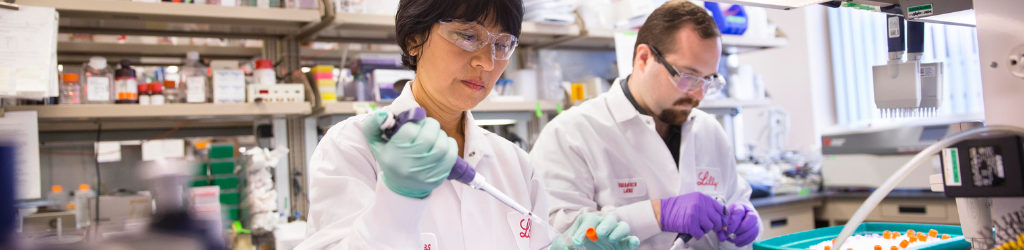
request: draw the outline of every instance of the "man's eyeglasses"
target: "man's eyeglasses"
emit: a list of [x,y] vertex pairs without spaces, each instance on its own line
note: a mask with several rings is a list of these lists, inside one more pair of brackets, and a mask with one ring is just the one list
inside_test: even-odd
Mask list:
[[658,61],[663,65],[670,74],[670,80],[674,83],[679,90],[685,93],[694,93],[698,91],[703,90],[704,97],[718,93],[725,85],[725,81],[720,75],[716,74],[706,77],[702,77],[686,73],[681,73],[666,61],[663,56],[659,53],[657,49],[652,46],[648,45]]
[[441,24],[437,32],[445,39],[457,46],[469,52],[475,52],[483,48],[488,46],[492,48],[492,57],[496,60],[507,60],[510,58],[518,44],[517,37],[506,33],[494,34],[487,31],[485,27],[477,23],[455,19],[445,19],[438,22]]

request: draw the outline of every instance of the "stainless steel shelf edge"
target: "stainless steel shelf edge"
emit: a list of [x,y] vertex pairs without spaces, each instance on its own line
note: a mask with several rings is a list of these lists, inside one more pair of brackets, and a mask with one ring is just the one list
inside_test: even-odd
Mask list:
[[36,111],[40,120],[55,119],[113,119],[158,118],[187,118],[224,117],[245,116],[306,115],[311,113],[311,107],[308,102],[298,103],[230,104],[177,104],[155,105],[109,104],[85,105],[58,105],[36,106],[7,106],[8,111]]

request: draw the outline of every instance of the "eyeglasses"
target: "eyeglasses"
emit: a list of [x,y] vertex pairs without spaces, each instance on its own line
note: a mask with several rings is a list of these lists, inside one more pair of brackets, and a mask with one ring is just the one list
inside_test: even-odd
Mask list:
[[475,52],[489,45],[492,49],[492,57],[496,60],[507,60],[510,58],[518,44],[517,38],[510,34],[505,33],[495,34],[489,32],[482,26],[477,23],[455,19],[446,19],[439,21],[440,25],[438,32],[445,39],[457,46],[469,52]]
[[702,77],[685,73],[681,73],[668,63],[660,53],[652,46],[648,45],[658,61],[663,65],[670,74],[670,80],[675,83],[677,88],[684,93],[694,93],[702,89],[705,96],[716,94],[725,86],[725,80],[720,75],[716,74],[706,77]]

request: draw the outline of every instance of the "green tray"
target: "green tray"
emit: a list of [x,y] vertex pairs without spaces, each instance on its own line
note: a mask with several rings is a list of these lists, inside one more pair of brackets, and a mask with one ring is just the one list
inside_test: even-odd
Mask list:
[[[897,231],[906,231],[910,229],[920,232],[927,232],[931,229],[937,230],[939,235],[946,234],[951,235],[951,240],[931,243],[930,244],[907,248],[909,250],[918,249],[941,250],[961,250],[970,248],[971,244],[963,239],[961,226],[941,225],[901,223],[885,223],[865,222],[860,225],[855,232],[855,234],[881,234],[884,230]],[[842,230],[843,226],[834,226],[780,236],[754,243],[753,250],[803,250],[824,241],[836,238]]]

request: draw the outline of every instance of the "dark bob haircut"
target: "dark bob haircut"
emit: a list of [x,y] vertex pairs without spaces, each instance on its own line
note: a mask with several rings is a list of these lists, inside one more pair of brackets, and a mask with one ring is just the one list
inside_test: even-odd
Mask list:
[[[444,19],[460,19],[468,21],[481,21],[490,19],[510,34],[519,38],[524,11],[522,0],[401,0],[398,9],[395,22],[396,34],[396,41],[402,50],[402,62],[404,66],[412,70],[417,70],[417,56],[410,55],[410,51],[419,49],[429,38],[433,25]],[[416,36],[422,38],[419,43],[415,43]]]

